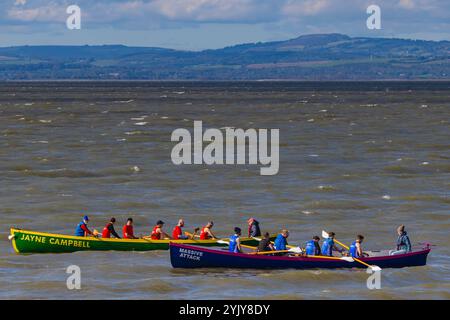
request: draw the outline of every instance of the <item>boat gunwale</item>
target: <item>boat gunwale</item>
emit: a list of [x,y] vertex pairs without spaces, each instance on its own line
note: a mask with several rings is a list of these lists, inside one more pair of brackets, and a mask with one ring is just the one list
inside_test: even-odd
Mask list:
[[[216,240],[185,239],[181,239],[177,240],[169,239],[156,240],[152,239],[133,239],[115,238],[87,237],[75,236],[43,232],[26,230],[27,229],[20,229],[11,227],[10,230],[11,235],[15,235],[15,232],[22,233],[32,234],[47,237],[56,237],[66,239],[73,239],[87,241],[113,242],[132,243],[142,243],[169,244],[172,242],[178,244],[185,244],[183,243],[193,244],[200,243],[205,244],[209,243],[213,244],[222,239],[220,238]],[[250,237],[243,237],[242,240],[246,241],[255,240]],[[12,240],[14,249],[19,252],[16,247],[15,242],[15,236]]]

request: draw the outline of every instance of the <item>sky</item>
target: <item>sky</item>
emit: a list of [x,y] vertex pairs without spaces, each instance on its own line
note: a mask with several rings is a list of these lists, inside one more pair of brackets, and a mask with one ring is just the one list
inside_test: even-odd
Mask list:
[[[213,49],[241,43],[274,41],[294,38],[305,34],[328,33],[341,33],[353,36],[388,37],[433,40],[450,40],[450,0],[249,0],[0,0],[0,46],[31,45],[84,45],[121,44],[133,46],[148,46],[192,50]],[[366,25],[368,5],[377,4],[381,10],[381,30],[369,30]],[[81,10],[81,29],[69,30],[66,26],[66,21],[69,16],[65,9],[71,5],[77,5]]]

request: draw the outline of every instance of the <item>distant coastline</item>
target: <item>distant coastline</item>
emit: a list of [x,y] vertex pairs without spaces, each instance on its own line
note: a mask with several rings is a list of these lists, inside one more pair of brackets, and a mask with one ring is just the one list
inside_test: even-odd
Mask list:
[[148,47],[129,47],[121,45],[81,46],[24,46],[0,48],[0,80],[65,81],[381,81],[450,81],[450,41],[433,41],[387,38],[354,38],[340,34],[316,34],[301,36],[297,38],[284,41],[242,44],[220,49],[197,51],[190,51]]

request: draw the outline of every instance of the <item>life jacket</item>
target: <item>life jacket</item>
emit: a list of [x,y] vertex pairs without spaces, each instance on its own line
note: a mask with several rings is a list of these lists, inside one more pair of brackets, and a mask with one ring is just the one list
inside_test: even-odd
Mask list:
[[236,235],[232,235],[230,238],[229,245],[229,252],[238,253],[237,240],[240,237]]
[[354,258],[359,258],[358,251],[357,253],[356,241],[355,241],[350,245],[349,250],[349,255]]
[[281,234],[279,234],[275,240],[274,244],[275,248],[277,251],[282,250],[286,250],[287,241],[285,237]]
[[131,225],[126,225],[126,223],[123,227],[122,232],[123,230],[123,238],[125,239],[129,239],[133,238],[130,236],[134,236],[133,230],[133,226]]
[[325,255],[332,256],[334,243],[333,239],[329,238],[327,239],[325,239],[322,245],[321,250],[323,255]]
[[210,237],[209,233],[204,230],[207,229],[206,226],[202,228],[200,235],[200,240],[206,240],[210,238]]
[[306,245],[305,250],[307,255],[315,255],[315,241],[313,240],[311,240],[306,243]]
[[408,236],[406,231],[405,231],[398,237],[397,242],[397,250],[405,250],[408,252],[412,251],[411,250],[410,240]]
[[102,238],[110,238],[111,233],[109,229],[109,227],[111,224],[111,222],[109,222],[103,229],[102,234]]
[[156,226],[155,226],[152,231],[151,235],[151,239],[154,240],[160,240],[161,238],[161,233],[156,232],[156,230],[160,227]]
[[83,220],[82,222],[79,223],[76,228],[75,232],[75,236],[85,237],[83,236],[85,236],[85,232],[82,228],[83,224],[85,227],[86,225]]
[[173,240],[178,240],[180,235],[182,235],[182,231],[181,227],[177,225],[178,226],[175,226],[173,230],[172,235]]

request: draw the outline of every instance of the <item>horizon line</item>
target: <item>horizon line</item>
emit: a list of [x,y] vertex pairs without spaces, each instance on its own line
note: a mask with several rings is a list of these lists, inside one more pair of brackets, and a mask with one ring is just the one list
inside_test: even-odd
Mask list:
[[438,43],[445,42],[450,42],[450,40],[431,40],[416,38],[399,37],[391,36],[378,36],[374,37],[366,36],[351,36],[341,33],[313,33],[311,34],[302,34],[298,36],[293,38],[289,38],[282,40],[249,42],[237,43],[230,45],[218,48],[213,49],[209,48],[200,49],[196,50],[190,49],[179,49],[167,47],[151,46],[139,46],[120,44],[121,43],[113,44],[40,44],[36,45],[32,44],[1,46],[0,45],[0,49],[9,48],[32,47],[109,47],[118,46],[130,48],[163,49],[176,51],[199,52],[210,50],[219,50],[233,47],[243,45],[275,43],[280,42],[284,42],[293,40],[298,39],[302,37],[313,36],[321,36],[338,35],[347,37],[351,39],[377,39],[400,40],[418,41]]

